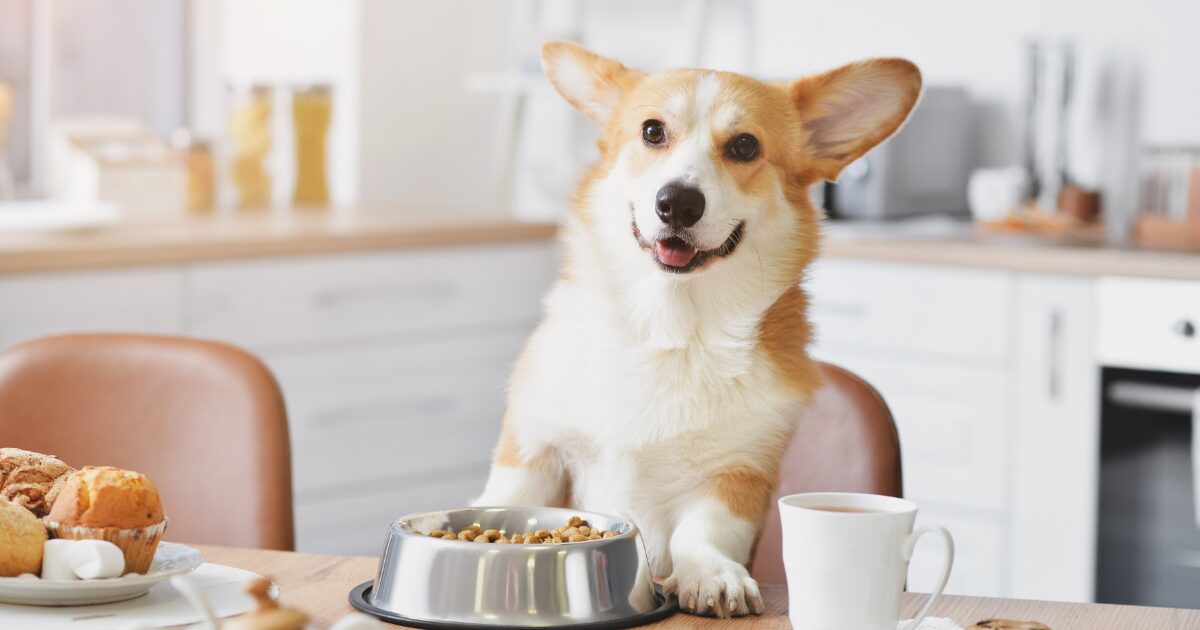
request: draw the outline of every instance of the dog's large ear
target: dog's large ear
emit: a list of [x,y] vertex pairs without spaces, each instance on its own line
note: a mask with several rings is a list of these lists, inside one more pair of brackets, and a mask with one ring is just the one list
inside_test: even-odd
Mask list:
[[918,100],[922,83],[920,71],[912,62],[896,58],[881,58],[852,63],[821,74],[797,80],[791,86],[793,101],[798,109],[807,135],[807,165],[820,178],[834,181],[845,166],[893,134],[902,124]]
[[543,44],[541,48],[542,66],[547,76],[558,92],[573,106],[593,120],[602,124],[607,122],[624,92],[641,80],[644,74],[626,68],[618,62],[597,55],[574,43],[563,41],[552,41]]

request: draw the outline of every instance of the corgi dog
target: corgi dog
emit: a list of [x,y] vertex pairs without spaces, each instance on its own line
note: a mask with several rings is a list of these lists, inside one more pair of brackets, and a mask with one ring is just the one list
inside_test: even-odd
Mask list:
[[475,505],[566,506],[623,516],[641,529],[653,573],[687,612],[725,617],[762,613],[763,600],[745,565],[769,507],[781,458],[807,401],[820,384],[816,364],[807,354],[811,331],[801,279],[818,250],[820,213],[809,202],[809,185],[837,177],[842,168],[897,131],[919,98],[922,78],[915,64],[901,59],[869,59],[795,81],[766,82],[731,73],[689,68],[644,74],[567,42],[548,42],[540,49],[545,73],[564,99],[600,126],[600,161],[586,172],[561,233],[563,252],[560,276],[546,298],[544,317],[513,368],[500,435],[487,485]]

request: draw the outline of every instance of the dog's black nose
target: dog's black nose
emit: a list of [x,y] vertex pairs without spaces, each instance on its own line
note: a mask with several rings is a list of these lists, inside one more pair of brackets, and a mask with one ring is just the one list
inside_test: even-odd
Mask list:
[[697,188],[677,182],[671,182],[662,187],[656,195],[656,211],[659,218],[665,223],[673,227],[690,227],[697,223],[703,215],[705,207],[705,198],[703,193]]

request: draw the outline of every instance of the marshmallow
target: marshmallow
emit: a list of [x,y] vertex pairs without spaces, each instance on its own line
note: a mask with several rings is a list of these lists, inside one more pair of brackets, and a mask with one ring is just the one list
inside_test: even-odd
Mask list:
[[119,577],[125,570],[125,560],[122,551],[115,544],[101,540],[78,540],[68,551],[68,560],[73,571],[81,579],[97,579]]
[[330,630],[381,630],[385,627],[374,619],[366,615],[359,613],[353,613],[341,618],[330,627]]
[[44,548],[41,573],[41,578],[45,580],[55,580],[59,581],[78,580],[79,578],[73,570],[68,557],[69,551],[77,541],[65,539],[49,539],[44,542]]

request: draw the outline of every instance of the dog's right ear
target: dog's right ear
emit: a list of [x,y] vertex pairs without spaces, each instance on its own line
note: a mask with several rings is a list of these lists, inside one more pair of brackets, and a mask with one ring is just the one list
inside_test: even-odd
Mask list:
[[570,104],[596,122],[602,124],[608,121],[624,93],[644,77],[642,73],[628,69],[618,62],[595,54],[576,44],[564,41],[551,41],[543,44],[541,48],[542,67],[556,89]]
[[807,136],[807,150],[812,173],[833,182],[844,167],[893,134],[906,119],[918,100],[922,85],[921,73],[913,63],[903,59],[886,58],[867,60],[846,65],[824,73],[798,80],[791,85],[793,100],[800,113]]

